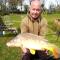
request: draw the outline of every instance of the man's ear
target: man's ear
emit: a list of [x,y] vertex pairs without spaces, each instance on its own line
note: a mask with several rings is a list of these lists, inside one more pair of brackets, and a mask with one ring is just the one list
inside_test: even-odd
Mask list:
[[41,14],[43,11],[43,7],[41,7]]
[[30,8],[28,8],[28,13],[30,13]]

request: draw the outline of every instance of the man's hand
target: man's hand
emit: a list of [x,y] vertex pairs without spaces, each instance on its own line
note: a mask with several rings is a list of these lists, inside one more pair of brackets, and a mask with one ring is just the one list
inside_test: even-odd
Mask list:
[[25,48],[22,48],[23,53],[25,53],[29,52],[29,49]]

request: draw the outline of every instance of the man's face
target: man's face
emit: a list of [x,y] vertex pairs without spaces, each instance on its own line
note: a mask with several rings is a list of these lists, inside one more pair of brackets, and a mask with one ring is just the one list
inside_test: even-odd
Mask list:
[[35,19],[38,18],[41,13],[41,9],[39,4],[35,3],[34,2],[31,6],[29,12],[30,10],[30,13],[31,17]]

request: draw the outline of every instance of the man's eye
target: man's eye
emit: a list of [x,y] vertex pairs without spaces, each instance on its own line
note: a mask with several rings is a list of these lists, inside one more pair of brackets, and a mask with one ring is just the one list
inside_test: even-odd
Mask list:
[[32,9],[32,10],[36,11],[34,10],[39,11],[40,11],[40,9]]
[[31,9],[34,10],[36,9]]
[[36,11],[40,11],[40,9],[36,9]]

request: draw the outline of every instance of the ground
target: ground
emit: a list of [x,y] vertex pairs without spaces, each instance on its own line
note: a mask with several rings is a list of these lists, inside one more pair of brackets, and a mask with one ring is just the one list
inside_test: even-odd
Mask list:
[[[13,35],[7,35],[5,36],[0,36],[0,60],[21,60],[21,57],[22,53],[21,55],[22,52],[20,48],[14,48],[16,47],[12,48],[8,48],[6,45],[6,41],[7,42],[13,38],[15,36]],[[25,14],[22,15],[18,14],[11,14],[9,15],[3,16],[3,20],[7,25],[10,24],[11,23],[13,24],[9,26],[12,27],[10,26],[14,27],[18,28],[20,25],[22,18],[24,18]],[[43,15],[47,20],[49,25],[52,26],[52,22],[57,18],[60,18],[60,14],[49,14],[51,15],[47,14],[43,14]],[[47,35],[46,37],[49,41],[50,42],[56,44],[59,48],[60,46],[60,35],[58,41],[55,39],[57,39],[57,35]],[[49,28],[49,32],[47,33],[53,33],[54,31],[53,30]],[[6,23],[6,21],[7,21],[7,22]],[[8,23],[8,24],[7,24],[7,23]]]

